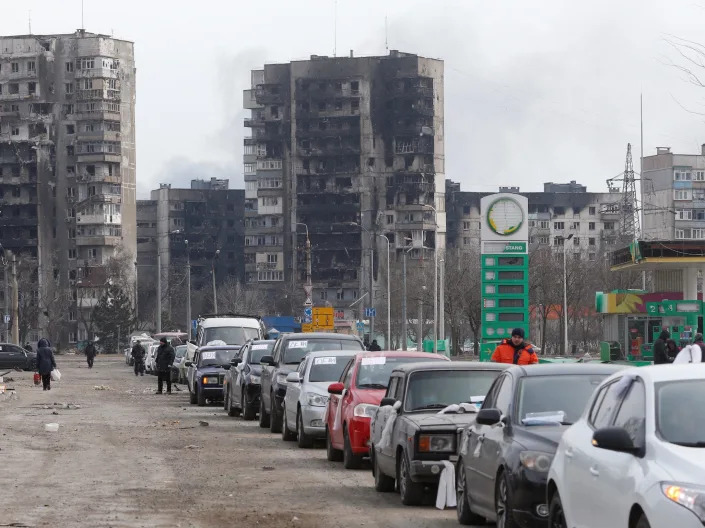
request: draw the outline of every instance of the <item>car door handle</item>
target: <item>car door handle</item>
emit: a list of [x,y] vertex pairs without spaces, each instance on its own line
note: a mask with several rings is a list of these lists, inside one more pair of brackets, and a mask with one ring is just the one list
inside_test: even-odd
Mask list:
[[599,477],[599,471],[597,468],[597,466],[592,466],[589,468],[590,474],[596,477]]
[[574,454],[573,450],[569,448],[565,450],[565,456],[569,458],[573,458]]

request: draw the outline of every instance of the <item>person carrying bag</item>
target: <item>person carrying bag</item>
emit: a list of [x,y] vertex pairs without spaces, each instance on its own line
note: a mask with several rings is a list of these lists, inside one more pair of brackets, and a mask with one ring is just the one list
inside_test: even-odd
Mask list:
[[[57,367],[52,347],[48,339],[43,338],[38,341],[37,350],[37,372],[40,374],[43,386],[43,390],[50,390],[51,388],[52,373]],[[56,369],[56,380],[60,379],[60,374]]]

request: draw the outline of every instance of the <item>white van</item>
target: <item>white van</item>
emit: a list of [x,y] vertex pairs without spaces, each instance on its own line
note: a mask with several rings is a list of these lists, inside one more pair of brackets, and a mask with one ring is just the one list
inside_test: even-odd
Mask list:
[[266,329],[260,317],[256,316],[227,313],[225,314],[199,316],[197,327],[195,344],[189,343],[186,361],[192,361],[196,348],[210,344],[223,345],[242,345],[251,339],[258,340],[264,339]]

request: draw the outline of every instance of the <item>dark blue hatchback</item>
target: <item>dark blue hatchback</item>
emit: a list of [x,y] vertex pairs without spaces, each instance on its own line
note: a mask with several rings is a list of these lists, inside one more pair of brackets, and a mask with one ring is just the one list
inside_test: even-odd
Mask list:
[[241,347],[237,345],[213,345],[200,347],[196,352],[192,362],[187,362],[187,383],[190,395],[190,404],[206,405],[206,400],[219,401],[223,399],[223,382],[226,370],[224,368],[235,356]]

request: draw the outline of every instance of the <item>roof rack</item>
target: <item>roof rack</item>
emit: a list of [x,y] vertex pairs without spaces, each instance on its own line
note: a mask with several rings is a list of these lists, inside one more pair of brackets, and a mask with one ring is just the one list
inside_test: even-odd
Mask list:
[[219,313],[217,314],[205,314],[199,316],[199,320],[210,318],[253,318],[261,321],[261,317],[257,315],[246,314],[226,313]]

